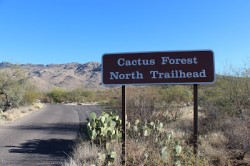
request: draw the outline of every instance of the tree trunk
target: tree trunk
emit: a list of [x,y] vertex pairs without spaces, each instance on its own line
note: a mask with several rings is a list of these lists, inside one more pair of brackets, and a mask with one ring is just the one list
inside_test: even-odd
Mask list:
[[0,95],[4,95],[5,99],[5,101],[3,107],[3,112],[5,112],[11,108],[13,104],[12,103],[11,101],[10,103],[8,96],[5,92],[1,92]]

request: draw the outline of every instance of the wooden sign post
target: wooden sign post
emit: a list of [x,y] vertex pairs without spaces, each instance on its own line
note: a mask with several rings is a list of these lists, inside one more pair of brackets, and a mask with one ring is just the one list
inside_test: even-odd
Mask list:
[[122,128],[123,132],[122,137],[122,147],[123,151],[122,156],[124,166],[125,164],[125,136],[126,128],[125,124],[126,106],[125,85],[138,85],[161,84],[193,84],[194,92],[194,129],[193,136],[194,148],[194,152],[196,155],[198,146],[197,142],[198,136],[198,84],[206,84],[215,82],[214,59],[213,52],[209,50],[205,50],[203,51],[184,51],[162,52],[153,52],[131,53],[121,53],[107,54],[103,55],[102,60],[102,84],[109,86],[122,86]]

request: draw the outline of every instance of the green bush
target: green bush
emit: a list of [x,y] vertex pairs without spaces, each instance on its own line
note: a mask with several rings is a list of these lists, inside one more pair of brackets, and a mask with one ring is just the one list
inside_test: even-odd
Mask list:
[[60,88],[54,88],[49,94],[48,92],[48,96],[52,99],[53,102],[60,103],[65,101],[66,95],[66,91]]
[[187,103],[191,101],[192,99],[192,92],[188,86],[184,86],[177,85],[175,86],[170,86],[164,87],[164,88],[159,90],[160,98],[160,100],[164,101],[168,103],[173,103],[171,102],[180,103]]
[[31,91],[27,91],[24,93],[23,100],[22,102],[26,104],[30,104],[34,103],[39,99],[41,98],[41,94],[39,92]]
[[67,92],[66,99],[67,101],[72,102],[94,102],[95,100],[95,92],[91,90],[77,89],[75,89],[75,90]]
[[[80,103],[87,102],[95,102],[96,100],[96,96],[95,91],[91,90],[77,89],[70,91],[65,91],[64,89],[60,88],[54,88],[51,92],[47,93],[47,97],[45,94],[42,99],[48,102],[48,101],[57,102],[55,103],[67,102],[65,103],[74,102]],[[50,99],[46,98],[49,97]]]
[[248,110],[250,107],[249,101],[250,97],[250,78],[246,76],[245,78],[243,74],[239,76],[235,75],[236,76],[219,76],[217,79],[216,83],[212,86],[208,88],[203,90],[200,96],[200,103],[204,105],[206,103],[212,104],[216,107],[222,112],[231,116],[243,116],[245,110]]
[[25,76],[25,71],[20,69],[17,67],[12,67],[10,68],[1,69],[0,72],[0,99],[2,104],[1,105],[4,112],[13,107],[17,107],[21,105],[22,104],[21,102],[22,100],[27,87],[28,87],[27,78],[26,74]]

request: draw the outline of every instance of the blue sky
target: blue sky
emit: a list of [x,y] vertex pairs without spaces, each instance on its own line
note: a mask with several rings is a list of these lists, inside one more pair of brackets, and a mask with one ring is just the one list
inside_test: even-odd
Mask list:
[[206,0],[202,1],[198,0],[102,0],[0,0],[0,61],[6,61],[14,63],[29,63],[42,64],[76,62],[83,63],[91,61],[101,62],[101,58],[104,53],[126,52],[161,51],[184,50],[191,50],[210,49],[214,51],[215,57],[216,71],[222,71],[224,66],[228,63],[237,66],[243,65],[250,56],[250,0]]

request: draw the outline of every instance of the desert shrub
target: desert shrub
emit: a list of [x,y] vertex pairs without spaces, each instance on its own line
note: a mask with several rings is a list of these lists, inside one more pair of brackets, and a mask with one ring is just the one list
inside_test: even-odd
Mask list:
[[165,101],[167,103],[175,102],[176,103],[189,103],[192,99],[192,90],[191,92],[190,87],[186,86],[174,85],[176,86],[163,86],[163,88],[159,90],[160,99],[161,101]]
[[1,69],[0,72],[0,96],[1,104],[3,111],[7,111],[9,109],[13,107],[17,107],[21,105],[21,102],[23,98],[25,91],[27,87],[27,76],[25,75],[25,71],[20,69],[17,67],[13,67],[11,68]]
[[[216,161],[221,164],[227,160],[231,159],[240,158],[244,159],[244,154],[248,151],[250,146],[249,129],[248,125],[249,123],[249,113],[250,105],[249,107],[250,91],[250,72],[249,68],[237,69],[230,66],[224,74],[224,75],[218,75],[216,83],[205,88],[203,88],[200,94],[200,101],[201,110],[200,110],[203,115],[199,120],[200,127],[199,128],[201,136],[205,136],[208,140],[206,144],[207,144],[209,148],[206,148],[206,154],[211,157],[215,154],[217,154]],[[211,139],[212,136],[215,139]]]
[[[167,87],[163,86],[165,87],[152,87],[148,90],[150,91],[143,92],[139,94],[132,91],[132,92],[128,93],[126,105],[127,105],[127,111],[128,119],[131,120],[139,119],[141,121],[146,122],[152,120],[159,120],[170,123],[168,122],[175,121],[181,117],[182,113],[181,109],[190,103],[190,90],[187,88],[179,86],[174,86]],[[171,90],[172,87],[175,88]],[[128,92],[130,89],[129,87]],[[179,89],[179,91],[177,90],[176,89]],[[179,94],[180,91],[180,96]]]
[[41,93],[39,99],[42,103],[51,103],[52,102],[52,98],[48,95],[50,94],[45,93]]
[[88,102],[96,102],[96,92],[92,90],[87,90],[79,88],[74,90],[68,91],[65,90],[60,88],[54,88],[52,91],[43,96],[41,100],[47,102],[56,102],[58,103],[65,102],[67,103],[72,102],[70,103],[75,102],[79,103]]
[[67,100],[69,102],[91,102],[95,101],[95,92],[91,90],[77,89],[75,89],[75,90],[67,92],[66,99],[64,100]]
[[222,165],[231,159],[242,158],[241,161],[244,157],[244,154],[249,151],[250,143],[250,139],[249,126],[248,127],[249,121],[249,117],[245,117],[243,120],[241,117],[229,116],[220,112],[213,110],[217,108],[209,106],[210,110],[211,109],[210,113],[206,112],[205,116],[201,117],[199,120],[199,131],[200,137],[204,137],[204,140],[201,146],[207,145],[204,149],[204,153],[211,158],[215,157],[218,163],[217,165]]
[[[95,93],[95,101],[99,103],[104,103],[104,101],[106,101],[113,97],[113,95],[111,98],[110,94],[112,94],[109,92],[113,90],[109,90],[105,89],[103,90],[97,90]],[[118,97],[120,93],[118,93],[117,95]]]
[[48,95],[52,100],[53,102],[60,103],[65,101],[66,95],[66,91],[60,88],[54,88],[50,93],[49,91]]
[[243,118],[247,113],[250,108],[250,87],[250,72],[249,68],[242,69],[238,69],[231,67],[222,75],[217,76],[217,80],[215,84],[205,89],[203,89],[200,96],[201,104],[204,105],[207,103],[216,107],[221,112],[228,115],[229,116],[237,116]]
[[163,123],[159,121],[149,121],[148,123],[142,122],[138,119],[133,122],[127,122],[127,135],[128,139],[127,144],[127,165],[157,165],[161,166],[166,165],[172,165],[176,166],[183,165],[209,165],[209,160],[201,155],[196,157],[193,153],[193,149],[189,145],[184,142],[186,141],[180,139],[175,136],[175,132],[164,127]]
[[24,104],[29,104],[27,105],[34,103],[39,99],[41,98],[41,94],[39,92],[31,91],[26,91],[24,94],[22,101]]
[[[231,118],[227,118],[222,124],[222,130],[227,138],[229,139],[229,141],[227,145],[228,148],[233,149],[243,150],[243,151],[250,147],[250,131],[248,126],[249,120],[242,120],[241,118],[233,117]],[[230,130],[227,129],[231,128],[230,129]]]
[[138,119],[143,122],[147,122],[151,117],[154,111],[154,107],[155,103],[154,102],[150,97],[141,95],[139,96],[128,96],[127,99],[127,104],[126,102],[127,108],[127,114],[129,121],[134,121],[132,120]]
[[103,111],[107,112],[111,112],[115,110],[116,113],[121,116],[121,107],[122,103],[121,92],[121,88],[113,88],[111,89],[110,89],[102,91],[98,91],[96,94],[96,96],[98,99],[97,103],[101,106]]

